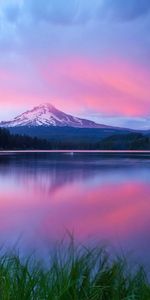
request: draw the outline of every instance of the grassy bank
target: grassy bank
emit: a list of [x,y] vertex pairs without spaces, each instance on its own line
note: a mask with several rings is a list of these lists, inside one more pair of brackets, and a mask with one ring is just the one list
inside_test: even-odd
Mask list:
[[44,300],[48,299],[53,300],[109,300],[150,300],[150,286],[143,268],[140,267],[133,271],[131,271],[125,258],[118,258],[118,257],[111,259],[106,250],[98,247],[92,249],[88,249],[84,247],[76,247],[72,241],[67,247],[60,245],[56,250],[54,255],[50,255],[46,268],[34,258],[32,256],[24,261],[18,255],[8,253],[0,257],[0,299],[5,300],[28,300],[32,299],[39,300]]

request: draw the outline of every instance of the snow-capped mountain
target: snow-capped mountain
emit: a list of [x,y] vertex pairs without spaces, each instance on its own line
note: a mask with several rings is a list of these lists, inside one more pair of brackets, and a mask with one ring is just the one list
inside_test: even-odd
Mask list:
[[6,121],[0,122],[0,127],[15,127],[26,126],[31,127],[44,126],[48,127],[49,126],[55,126],[63,127],[68,126],[68,127],[89,128],[110,128],[109,126],[101,125],[89,120],[79,118],[65,113],[57,109],[52,105],[48,103],[37,106],[32,109],[21,114],[10,121]]

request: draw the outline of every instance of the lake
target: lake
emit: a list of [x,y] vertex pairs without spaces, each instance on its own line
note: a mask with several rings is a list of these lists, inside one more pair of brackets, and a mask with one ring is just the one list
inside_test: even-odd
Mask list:
[[114,249],[123,249],[124,252],[133,251],[138,259],[145,263],[150,257],[150,154],[145,153],[52,153],[0,153],[0,244],[9,247],[17,246],[22,252],[29,252],[34,249],[41,255],[46,255],[47,249],[53,245],[57,240],[61,239],[68,230],[73,233],[78,241],[84,243],[93,243],[97,241],[101,241],[101,243],[110,243]]

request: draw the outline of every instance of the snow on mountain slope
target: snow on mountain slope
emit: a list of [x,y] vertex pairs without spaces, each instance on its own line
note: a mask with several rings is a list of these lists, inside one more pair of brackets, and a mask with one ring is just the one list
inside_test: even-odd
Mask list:
[[16,117],[13,120],[0,122],[0,127],[12,127],[27,126],[31,127],[36,126],[58,126],[62,127],[66,126],[70,127],[87,128],[112,128],[109,126],[101,125],[89,120],[78,118],[65,113],[55,108],[55,107],[48,103],[46,103],[33,108],[32,110],[27,111]]

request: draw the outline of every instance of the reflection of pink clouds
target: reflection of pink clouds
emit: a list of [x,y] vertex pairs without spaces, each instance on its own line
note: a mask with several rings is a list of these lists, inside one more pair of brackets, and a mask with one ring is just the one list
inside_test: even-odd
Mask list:
[[79,196],[79,188],[75,188],[78,191],[76,197],[73,191],[71,196],[71,188],[68,186],[68,193],[65,186],[64,193],[62,188],[61,190],[61,202],[59,202],[59,195],[55,194],[52,212],[47,218],[43,219],[43,223],[40,230],[42,235],[51,236],[56,236],[56,234],[62,234],[65,228],[72,230],[74,229],[79,238],[97,234],[102,238],[111,238],[116,235],[122,236],[123,240],[125,237],[138,234],[138,230],[142,230],[145,225],[145,219],[149,220],[149,208],[150,210],[149,197],[150,189],[146,184],[127,183],[114,185],[108,187],[106,186],[93,189],[86,191]]
[[27,244],[34,245],[35,242],[46,241],[62,237],[66,229],[73,231],[78,238],[82,240],[90,236],[112,241],[118,237],[122,240],[131,240],[140,234],[146,232],[149,225],[149,216],[150,204],[149,199],[150,191],[150,187],[145,183],[127,181],[122,183],[111,183],[98,186],[85,186],[80,183],[65,184],[57,187],[54,191],[46,190],[43,194],[43,189],[38,186],[32,185],[26,189],[26,184],[17,186],[12,186],[10,190],[1,191],[0,196],[0,231],[1,237],[5,237],[5,241],[11,235],[17,238],[20,233],[24,235],[27,240]]

